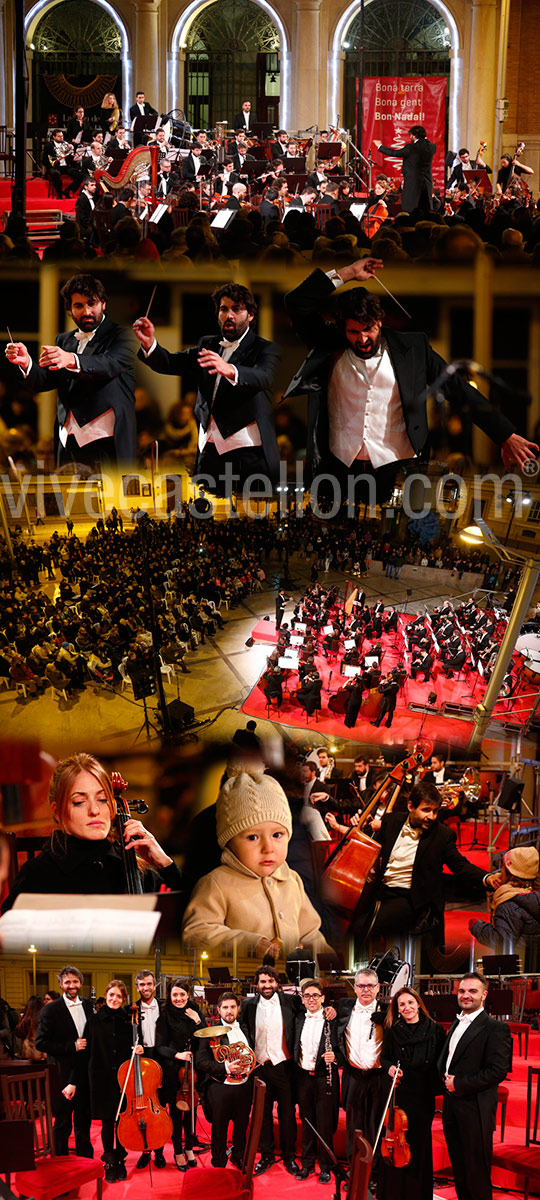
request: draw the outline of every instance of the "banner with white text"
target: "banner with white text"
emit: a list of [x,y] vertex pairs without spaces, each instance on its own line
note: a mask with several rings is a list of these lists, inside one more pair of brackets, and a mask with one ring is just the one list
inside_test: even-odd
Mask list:
[[371,150],[374,168],[374,177],[381,173],[398,180],[401,176],[402,159],[381,156],[374,142],[379,142],[388,147],[401,148],[410,142],[410,125],[421,124],[426,128],[428,139],[436,144],[437,150],[433,162],[434,187],[439,189],[444,196],[445,125],[447,77],[391,77],[364,77],[362,89],[362,148],[365,155]]

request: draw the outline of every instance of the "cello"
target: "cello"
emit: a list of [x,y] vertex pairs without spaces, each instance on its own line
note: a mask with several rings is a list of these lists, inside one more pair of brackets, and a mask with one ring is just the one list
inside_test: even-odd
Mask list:
[[327,861],[322,879],[324,896],[350,921],[360,902],[364,903],[375,880],[376,868],[381,849],[380,844],[363,832],[363,828],[383,798],[389,786],[393,784],[391,794],[385,807],[385,814],[392,811],[408,774],[424,761],[423,753],[416,751],[394,767],[377,786],[373,796],[356,825],[351,827]]
[[140,816],[148,811],[148,806],[142,799],[129,803],[124,794],[128,785],[119,772],[112,771],[111,776],[111,784],[116,807],[116,813],[114,821],[122,853],[125,881],[125,888],[126,894],[142,894],[144,890],[143,885],[141,871],[138,863],[135,849],[126,847],[124,835],[125,825],[131,817],[131,806]]
[[[135,1003],[132,1007],[133,1041],[133,1052],[130,1060],[122,1064],[118,1070],[117,1077],[121,1090],[121,1097],[117,1112],[117,1138],[125,1149],[145,1153],[162,1148],[172,1135],[173,1125],[169,1115],[159,1102],[157,1091],[162,1081],[162,1071],[160,1065],[154,1060],[137,1054],[139,1009]],[[127,1101],[126,1110],[118,1116],[125,1096]]]

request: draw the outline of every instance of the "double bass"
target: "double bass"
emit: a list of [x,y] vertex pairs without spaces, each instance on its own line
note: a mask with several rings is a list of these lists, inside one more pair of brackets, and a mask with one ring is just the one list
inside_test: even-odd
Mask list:
[[376,868],[381,850],[379,843],[363,832],[364,826],[383,798],[390,785],[392,790],[385,808],[385,814],[392,811],[408,774],[424,761],[423,753],[415,751],[391,770],[377,786],[373,796],[356,825],[351,827],[327,861],[323,875],[323,890],[325,897],[350,921],[360,902],[364,903],[375,880]]

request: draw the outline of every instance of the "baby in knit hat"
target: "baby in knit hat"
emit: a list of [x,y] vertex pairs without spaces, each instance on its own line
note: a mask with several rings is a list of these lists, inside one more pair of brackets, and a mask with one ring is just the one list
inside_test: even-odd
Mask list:
[[217,838],[222,851],[221,865],[199,880],[189,900],[183,922],[183,939],[191,944],[216,948],[236,942],[241,953],[253,947],[258,955],[270,954],[277,958],[282,951],[286,954],[300,943],[311,948],[314,954],[331,950],[320,932],[320,918],[306,895],[301,877],[287,866],[286,857],[292,830],[291,810],[285,793],[277,781],[265,773],[245,764],[229,767],[229,777],[221,789],[216,806]]

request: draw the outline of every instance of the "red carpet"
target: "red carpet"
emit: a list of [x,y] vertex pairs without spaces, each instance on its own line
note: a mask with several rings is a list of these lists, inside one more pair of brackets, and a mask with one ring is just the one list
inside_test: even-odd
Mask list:
[[[422,736],[436,743],[450,743],[456,747],[466,747],[469,740],[474,709],[485,692],[485,683],[474,672],[464,677],[455,674],[451,680],[447,679],[437,662],[433,669],[433,679],[428,681],[407,679],[399,694],[390,733],[384,724],[376,728],[360,712],[355,728],[350,730],[344,725],[344,716],[329,709],[328,702],[345,682],[340,670],[343,653],[326,658],[319,654],[315,655],[315,663],[323,680],[322,711],[308,719],[296,700],[296,692],[299,682],[297,672],[290,672],[283,690],[283,703],[278,713],[275,700],[269,709],[259,681],[242,704],[241,712],[261,719],[268,716],[277,723],[302,728],[316,724],[323,735],[367,742],[377,745],[399,744]],[[522,724],[531,712],[535,696],[526,680],[513,698],[499,701],[494,711],[494,719]],[[401,660],[401,640],[384,633],[381,640],[383,648],[382,669],[385,674]],[[276,639],[274,621],[260,621],[251,632],[256,641],[274,643]],[[427,706],[428,695],[433,692],[438,698],[428,712],[416,712],[411,706]],[[407,615],[404,619],[408,624],[415,617]],[[449,715],[449,707],[457,714]],[[452,706],[459,706],[459,714]]]
[[[540,1034],[532,1032],[530,1036],[528,1061],[519,1056],[517,1039],[514,1038],[514,1059],[512,1073],[505,1083],[509,1090],[504,1145],[525,1144],[524,1130],[526,1113],[527,1065],[540,1066]],[[292,1200],[299,1195],[299,1183],[287,1173],[281,1163],[277,1164],[254,1182],[254,1200],[272,1200],[277,1193],[284,1200]],[[126,1162],[128,1177],[127,1181],[104,1186],[106,1192],[121,1200],[148,1200],[150,1182],[148,1169],[137,1171],[135,1165],[139,1155],[129,1151]],[[153,1169],[153,1196],[158,1200],[176,1197],[181,1193],[184,1176],[174,1167],[172,1147],[170,1143],[165,1148],[167,1168],[158,1172]],[[449,1177],[451,1172],[440,1116],[436,1116],[433,1127],[434,1170]],[[316,1175],[301,1184],[301,1194],[304,1200],[331,1199],[334,1185],[320,1186]],[[523,1194],[523,1180],[494,1165],[493,1183],[500,1188],[515,1189],[519,1194]],[[344,1116],[341,1110],[339,1127],[336,1137],[336,1151],[340,1157],[344,1150]],[[453,1186],[444,1187],[435,1181],[434,1194],[448,1200],[456,1200]],[[201,1140],[209,1140],[208,1126],[199,1108],[197,1127]],[[97,1156],[101,1153],[100,1126],[98,1122],[92,1124],[92,1138]],[[81,1200],[95,1200],[95,1184],[87,1184],[80,1189]],[[497,1128],[494,1138],[495,1159],[500,1140],[501,1105],[497,1114]],[[201,1166],[210,1166],[210,1152],[206,1150],[197,1156]],[[503,1191],[496,1193],[501,1200],[510,1200],[509,1194]],[[533,1186],[531,1194],[540,1194]]]

